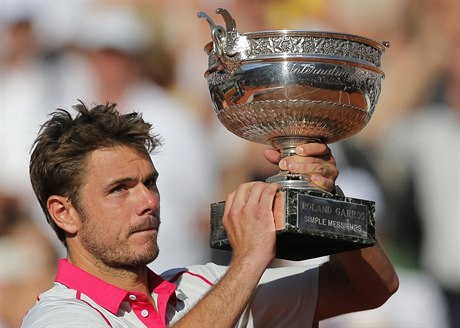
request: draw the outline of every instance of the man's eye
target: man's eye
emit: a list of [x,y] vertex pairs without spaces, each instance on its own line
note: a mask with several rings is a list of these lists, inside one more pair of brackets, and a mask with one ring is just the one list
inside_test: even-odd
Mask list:
[[110,191],[113,193],[118,193],[123,191],[127,188],[123,185],[119,185],[115,187]]
[[145,182],[145,186],[149,188],[150,189],[156,187],[156,179],[152,179],[154,178],[150,179]]

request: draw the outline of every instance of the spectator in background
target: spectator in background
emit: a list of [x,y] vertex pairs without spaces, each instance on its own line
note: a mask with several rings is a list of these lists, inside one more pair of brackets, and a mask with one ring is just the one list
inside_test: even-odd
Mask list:
[[[27,160],[30,155],[30,150],[39,127],[46,118],[49,108],[56,108],[65,97],[67,86],[77,83],[80,66],[69,65],[73,60],[59,60],[67,57],[69,52],[65,52],[64,40],[69,41],[64,36],[68,30],[68,25],[55,23],[61,19],[68,23],[74,21],[57,8],[64,8],[55,3],[51,6],[43,2],[17,1],[2,2],[0,13],[1,68],[0,83],[0,194],[17,200],[19,209],[28,214],[41,230],[44,226],[42,220],[36,220],[41,214],[41,210],[34,200],[35,196],[30,185]],[[49,230],[45,227],[42,232],[62,251],[60,245],[53,235],[49,234]],[[73,14],[78,16],[78,6],[75,2],[64,4]],[[54,23],[52,30],[44,27],[43,22]],[[61,75],[65,67],[65,80]],[[61,37],[57,37],[57,31],[61,31]]]
[[52,286],[56,269],[56,263],[58,256],[57,251],[48,238],[35,223],[28,214],[22,211],[19,200],[0,196],[0,257],[1,261],[0,272],[0,328],[15,328],[20,326],[22,319],[27,311],[35,302],[36,296]]
[[46,117],[46,112],[44,108],[46,84],[42,53],[35,34],[34,27],[36,5],[32,3],[28,6],[22,3],[7,2],[2,4],[2,9],[0,13],[1,41],[2,50],[0,59],[2,71],[0,75],[0,150],[1,154],[0,159],[1,176],[0,193],[19,200],[19,206],[31,210],[31,204],[36,204],[33,200],[33,192],[29,184],[27,159],[29,155],[29,151],[35,137],[37,128]]
[[[383,180],[389,194],[393,195],[391,206],[395,207],[396,220],[407,222],[408,207],[413,205],[412,220],[421,226],[421,235],[419,240],[411,241],[416,247],[413,254],[419,267],[423,268],[440,286],[446,301],[451,328],[460,327],[460,247],[458,235],[460,228],[460,129],[460,41],[457,36],[454,50],[444,55],[449,64],[446,78],[440,81],[444,87],[441,99],[434,99],[431,103],[413,109],[393,126],[388,136],[380,145]],[[395,229],[402,230],[398,238],[394,240],[397,246],[404,247],[404,241],[411,236],[404,233],[412,228],[403,229],[395,223]],[[436,164],[432,163],[431,158],[436,158]],[[433,172],[433,164],[436,168]]]

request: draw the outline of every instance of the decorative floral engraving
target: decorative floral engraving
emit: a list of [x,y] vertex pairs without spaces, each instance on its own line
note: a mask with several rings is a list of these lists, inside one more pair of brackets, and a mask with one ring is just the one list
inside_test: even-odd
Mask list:
[[247,59],[257,59],[258,56],[267,56],[275,54],[281,54],[319,55],[336,56],[343,60],[350,59],[355,59],[365,61],[378,68],[381,64],[380,62],[381,52],[377,49],[359,42],[347,40],[321,37],[308,37],[286,36],[280,37],[270,37],[248,38],[250,49],[247,55]]

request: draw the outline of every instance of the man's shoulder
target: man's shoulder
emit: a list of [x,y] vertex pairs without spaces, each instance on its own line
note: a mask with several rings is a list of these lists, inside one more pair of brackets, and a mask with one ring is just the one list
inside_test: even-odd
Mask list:
[[25,328],[30,327],[76,327],[82,324],[88,323],[93,327],[106,326],[106,323],[101,315],[84,301],[77,299],[75,290],[68,288],[56,282],[52,288],[39,295],[35,304],[27,313],[24,318],[21,327]]
[[224,274],[226,270],[226,266],[220,266],[213,263],[206,263],[208,264],[190,266],[168,270],[161,274],[162,278],[176,285],[176,297],[180,300],[184,302],[186,309],[192,308],[220,279]]
[[[219,265],[211,262],[201,265],[194,265],[178,268],[171,269],[164,272],[160,275],[164,279],[173,282],[184,277],[193,277],[202,279],[204,278],[213,284],[215,283],[224,275],[228,268],[228,266]],[[301,276],[310,275],[314,278],[318,273],[318,269],[321,262],[306,261],[301,265],[296,265],[273,267],[266,270],[261,279],[261,282],[265,282],[283,277],[296,276]]]
[[202,265],[193,265],[180,268],[176,268],[168,270],[162,273],[161,276],[164,279],[173,282],[184,277],[194,277],[200,279],[204,279],[208,281],[212,284],[218,281],[227,270],[227,266],[223,266],[215,264],[210,262]]

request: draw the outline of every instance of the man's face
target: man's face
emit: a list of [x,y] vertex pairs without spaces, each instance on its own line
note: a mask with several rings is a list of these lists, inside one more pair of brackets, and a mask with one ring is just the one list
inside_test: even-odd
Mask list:
[[95,150],[89,155],[88,164],[84,169],[84,175],[85,179],[80,190],[78,212],[81,223],[79,230],[76,236],[78,245],[83,248],[95,260],[113,268],[122,268],[129,269],[147,264],[154,260],[158,255],[157,235],[160,222],[159,194],[156,183],[158,175],[148,154],[143,154],[128,147],[117,147]]

